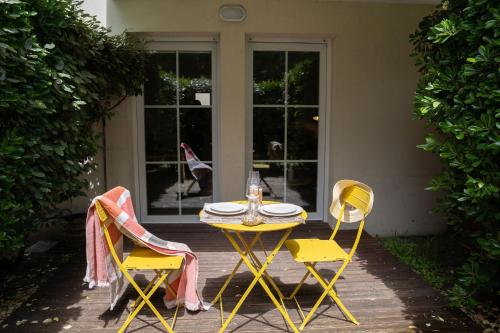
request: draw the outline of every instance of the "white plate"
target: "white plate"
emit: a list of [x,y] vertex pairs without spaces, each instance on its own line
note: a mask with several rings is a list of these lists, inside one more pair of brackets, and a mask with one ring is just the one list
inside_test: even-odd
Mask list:
[[240,214],[245,212],[247,208],[246,206],[240,204],[229,202],[222,202],[220,203],[215,203],[207,205],[206,205],[205,209],[210,212],[215,214],[224,215],[231,215]]
[[292,204],[271,204],[267,205],[264,205],[259,208],[259,212],[266,215],[279,216],[289,216],[296,215],[302,212],[302,208],[299,206]]

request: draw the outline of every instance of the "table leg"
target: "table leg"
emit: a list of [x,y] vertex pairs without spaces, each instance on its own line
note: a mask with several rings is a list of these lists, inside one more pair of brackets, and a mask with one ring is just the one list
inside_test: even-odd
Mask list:
[[[221,298],[223,293],[236,273],[239,268],[243,262],[241,258],[238,263],[236,265],[233,270],[224,283],[219,292],[211,303],[213,305],[217,303]],[[250,243],[249,248],[250,251],[258,240],[260,239],[262,233],[260,232],[255,234],[255,236]],[[246,256],[249,253],[245,253]]]
[[[241,234],[238,233],[237,235],[241,242],[244,246],[246,251],[251,257],[252,261],[254,262],[256,267],[260,269],[263,265],[262,264],[258,258],[252,250],[246,246],[246,242],[242,238]],[[268,281],[273,287],[278,294],[280,298],[280,299],[284,299],[285,297],[275,282],[269,274],[268,274],[265,270],[263,274],[265,276]],[[266,256],[267,258],[267,254],[266,252]]]
[[[242,250],[232,235],[223,229],[224,234],[239,254],[243,261],[254,275],[254,278],[234,308],[229,316],[223,324],[219,332],[220,333],[224,332],[227,327],[256,284],[258,282],[259,282],[285,320],[290,326],[295,333],[298,333],[299,331],[280,302],[276,298],[265,281],[262,277],[267,267],[272,261],[292,231],[292,228],[286,231],[281,239],[274,249],[266,259],[263,265],[257,270],[257,267],[252,264],[248,257],[250,254]],[[239,232],[236,233],[246,248],[252,253],[251,249],[243,238],[240,238]]]

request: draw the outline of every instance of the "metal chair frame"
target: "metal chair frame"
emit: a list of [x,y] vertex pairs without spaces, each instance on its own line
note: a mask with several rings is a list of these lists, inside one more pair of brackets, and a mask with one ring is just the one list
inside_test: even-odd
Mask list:
[[[163,283],[168,291],[175,297],[177,297],[175,292],[167,282],[167,278],[172,271],[181,267],[182,259],[177,267],[173,267],[157,269],[151,269],[147,264],[147,255],[144,259],[144,265],[138,265],[131,270],[151,270],[155,272],[155,276],[142,291],[138,284],[130,274],[128,269],[124,266],[124,262],[120,260],[114,248],[108,228],[111,223],[114,223],[106,211],[98,201],[96,201],[96,208],[104,235],[109,249],[112,256],[120,270],[139,295],[135,301],[131,305],[132,311],[118,331],[120,333],[124,332],[131,322],[145,305],[149,307],[169,333],[174,333],[174,329],[179,308],[178,303],[170,326],[149,299]],[[156,255],[156,251],[150,250],[152,254]],[[137,305],[140,300],[142,301]]]
[[[284,299],[289,300],[294,300],[297,306],[300,315],[302,319],[302,323],[298,330],[302,330],[310,321],[315,312],[326,297],[329,296],[338,306],[348,319],[358,326],[358,321],[344,305],[333,288],[336,282],[352,258],[358,246],[362,233],[365,222],[364,217],[360,222],[354,243],[348,254],[344,252],[345,256],[341,259],[309,260],[307,254],[300,258],[293,257],[298,262],[302,262],[308,270],[290,295]],[[334,239],[339,229],[341,222],[341,218],[344,214],[347,204],[362,211],[365,217],[368,209],[371,194],[359,185],[354,185],[342,191],[341,200],[343,201],[339,217],[332,233],[328,241],[337,244]],[[317,279],[324,291],[306,316],[296,297],[297,294],[306,280],[310,275]],[[330,281],[323,278],[315,267],[318,262],[335,262],[342,261],[342,265]],[[297,248],[297,240],[291,239],[285,242],[285,246],[292,252],[292,248]],[[305,253],[314,254],[317,249],[310,245],[311,248],[302,249]],[[312,244],[316,241],[325,242],[321,240],[312,240]]]

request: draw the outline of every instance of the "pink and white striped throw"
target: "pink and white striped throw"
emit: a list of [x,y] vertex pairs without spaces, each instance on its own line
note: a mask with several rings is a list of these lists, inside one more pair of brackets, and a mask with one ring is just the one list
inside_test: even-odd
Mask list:
[[108,213],[113,223],[107,223],[109,232],[117,254],[122,261],[123,255],[123,233],[140,246],[147,247],[159,253],[167,255],[176,255],[184,257],[183,267],[179,270],[172,272],[168,278],[168,282],[177,294],[177,299],[167,291],[164,297],[164,302],[168,309],[180,304],[184,305],[186,309],[193,311],[208,310],[209,306],[202,299],[197,290],[198,266],[197,257],[186,244],[163,240],[148,232],[136,219],[129,191],[121,186],[115,188],[95,198],[88,209],[86,227],[86,245],[87,267],[84,281],[89,283],[89,288],[96,287],[110,287],[110,309],[113,309],[123,290],[123,276],[118,266],[111,256],[99,219],[95,206],[96,199]]

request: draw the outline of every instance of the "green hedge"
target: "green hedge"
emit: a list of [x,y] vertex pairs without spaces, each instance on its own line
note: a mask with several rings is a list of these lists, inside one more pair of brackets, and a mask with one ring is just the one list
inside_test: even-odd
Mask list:
[[441,7],[422,21],[417,32],[411,36],[414,47],[414,59],[422,72],[415,99],[415,116],[428,122],[431,132],[420,148],[439,155],[443,165],[443,172],[431,182],[430,189],[441,191],[443,195],[437,207],[450,225],[450,237],[455,238],[455,246],[462,250],[463,260],[455,272],[456,282],[450,295],[454,305],[475,305],[477,301],[494,302],[499,296],[500,222],[500,161],[499,157],[500,143],[500,8],[498,1],[478,0],[460,1],[453,0],[443,2]]
[[0,0],[0,245],[0,257],[22,248],[26,235],[55,214],[57,204],[81,194],[88,184],[82,176],[96,168],[93,159],[99,148],[99,135],[95,130],[96,123],[110,114],[109,100],[122,96],[140,93],[143,80],[144,54],[141,44],[125,35],[110,36],[109,31],[101,27],[94,17],[90,17],[79,8],[79,4],[71,0]]

